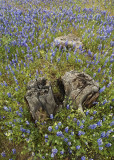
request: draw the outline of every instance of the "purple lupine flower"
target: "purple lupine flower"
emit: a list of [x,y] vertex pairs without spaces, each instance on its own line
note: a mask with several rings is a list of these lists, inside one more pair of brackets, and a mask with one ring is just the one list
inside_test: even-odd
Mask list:
[[55,156],[53,152],[51,155],[52,158]]
[[72,150],[70,149],[69,148],[69,153],[72,154]]
[[113,144],[109,143],[108,143],[104,146],[109,147]]
[[56,148],[54,149],[52,149],[52,153],[55,155],[58,151]]
[[30,130],[28,130],[30,129],[26,130],[26,133],[30,134]]
[[55,129],[58,130],[58,125],[57,126],[56,124]]
[[68,103],[66,107],[68,110],[70,107]]
[[66,143],[70,146],[71,144],[71,142]]
[[89,128],[91,129],[95,129],[97,126],[97,124],[92,124],[94,125],[90,125]]
[[63,131],[59,131],[55,134],[60,137],[63,135],[62,132]]
[[78,132],[79,137],[82,133],[82,131],[78,131]]
[[105,136],[105,132],[104,130],[101,134],[101,138],[104,138]]
[[107,120],[105,119],[107,118],[103,117],[103,121]]
[[67,142],[68,140],[68,138],[64,138],[64,141]]
[[69,127],[66,127],[65,130],[66,133],[68,133]]
[[70,116],[69,116],[66,118],[70,119]]
[[71,132],[72,137],[74,134],[74,132]]
[[61,152],[60,150],[60,154],[63,155],[64,153],[63,149]]
[[82,135],[84,135],[86,133],[82,131]]
[[22,113],[23,112],[23,108],[21,107],[19,107],[19,109]]
[[95,117],[91,116],[90,119],[91,120]]
[[16,148],[12,149],[13,154],[16,154],[16,149],[14,149]]
[[80,122],[81,121],[77,120],[77,124],[79,127]]
[[113,120],[110,124],[110,126],[113,126],[114,125],[114,121]]
[[25,129],[21,127],[20,126],[20,131],[25,132],[26,132],[26,129]]
[[99,90],[99,93],[105,92],[104,91],[106,87],[105,86],[103,87]]
[[92,53],[89,49],[88,51],[88,55],[91,56],[92,56]]
[[99,146],[103,144],[103,142],[101,138],[100,137],[97,141],[97,142]]
[[84,155],[83,157],[82,155],[81,160],[85,160],[86,159]]
[[48,128],[48,131],[52,132],[50,131],[52,131],[52,127],[50,125]]
[[53,119],[53,114],[50,114],[50,119]]
[[82,122],[83,123],[86,121],[83,119]]
[[110,44],[111,47],[114,47],[114,41],[111,41]]
[[98,126],[102,126],[102,120],[99,120],[97,123]]
[[99,74],[101,70],[101,66],[98,70],[98,72]]
[[61,126],[63,124],[60,122],[59,121],[58,126]]
[[4,106],[3,108],[5,111],[9,111],[8,107]]
[[77,147],[76,145],[76,149],[80,149],[80,148],[79,144]]
[[11,93],[8,92],[7,94],[10,99],[11,97]]
[[45,134],[45,138],[48,138],[48,136],[49,135]]
[[73,120],[75,123],[77,119],[75,118],[73,118]]
[[89,111],[90,110],[86,111],[86,115],[90,114],[89,113]]
[[99,150],[103,150],[103,147],[99,147]]
[[28,126],[30,124],[27,120],[26,123]]
[[6,153],[4,152],[2,152],[1,155],[2,157],[6,157]]
[[98,111],[93,111],[93,114],[96,114],[97,112]]

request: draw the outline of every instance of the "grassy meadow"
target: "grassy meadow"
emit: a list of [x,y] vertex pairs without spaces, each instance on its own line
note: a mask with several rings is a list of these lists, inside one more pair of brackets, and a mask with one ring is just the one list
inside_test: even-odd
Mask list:
[[[112,160],[114,157],[113,129],[114,121],[113,111],[114,103],[114,48],[114,28],[114,1],[112,0],[0,0],[0,160],[36,160],[40,159],[53,160],[79,160]],[[85,117],[79,112],[73,109],[71,100],[65,107],[53,117],[52,115],[44,121],[33,121],[27,105],[24,99],[26,92],[27,83],[31,80],[43,76],[52,82],[55,86],[53,90],[55,94],[57,91],[55,80],[65,74],[65,71],[75,70],[89,74],[94,80],[98,82],[100,87],[98,100],[92,108],[86,108],[84,111],[86,116]],[[80,38],[83,45],[76,49],[58,48],[54,46],[53,42],[56,37],[66,35],[72,33]]]

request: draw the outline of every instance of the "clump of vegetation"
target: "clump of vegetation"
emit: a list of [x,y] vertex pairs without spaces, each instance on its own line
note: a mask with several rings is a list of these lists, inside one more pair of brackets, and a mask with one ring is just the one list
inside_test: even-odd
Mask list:
[[[113,146],[113,127],[114,123],[113,119],[114,93],[113,88],[114,72],[113,61],[114,63],[113,52],[114,43],[113,38],[113,14],[112,1],[98,0],[52,0],[54,1],[46,0],[39,1],[37,0],[2,0],[0,15],[0,96],[0,146],[1,160],[14,160],[37,159],[39,158],[49,160],[56,158],[62,160],[68,157],[73,160],[77,159],[86,160],[99,159],[110,160],[114,157]],[[44,76],[55,85],[53,89],[54,93],[57,94],[59,90],[54,80],[64,75],[65,71],[76,70],[80,72],[84,71],[100,83],[100,95],[97,104],[91,108],[86,108],[84,111],[86,116],[84,116],[79,112],[73,109],[72,103],[69,99],[69,103],[54,116],[52,115],[45,121],[33,121],[24,98],[26,91],[27,83],[31,80],[38,77]],[[53,43],[54,38],[68,33],[72,33],[79,37],[84,45],[78,48],[80,49],[61,49],[54,46]]]

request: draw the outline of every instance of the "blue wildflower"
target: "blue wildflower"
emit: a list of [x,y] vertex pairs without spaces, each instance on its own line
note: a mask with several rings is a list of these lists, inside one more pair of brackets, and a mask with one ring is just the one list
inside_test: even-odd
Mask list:
[[53,114],[50,114],[50,119],[53,119]]
[[91,116],[90,119],[91,120],[95,117]]
[[108,143],[104,146],[109,147],[113,144],[109,143]]
[[55,155],[58,151],[56,148],[54,149],[52,149],[52,153]]
[[93,111],[93,114],[96,114],[97,112],[98,111]]
[[78,132],[79,137],[82,133],[82,131],[78,131]]
[[59,121],[58,126],[61,126],[63,124],[60,122]]
[[106,87],[105,86],[103,87],[99,90],[99,93],[105,92],[104,91]]
[[64,141],[67,142],[68,140],[68,138],[64,138]]
[[83,123],[86,121],[83,119],[82,122]]
[[8,92],[7,94],[10,99],[11,97],[11,93]]
[[99,120],[97,123],[98,126],[102,126],[102,120]]
[[68,110],[70,107],[68,103],[66,107]]
[[95,129],[97,126],[97,124],[92,124],[94,125],[90,125],[89,128],[91,129]]
[[81,121],[77,120],[77,124],[79,127],[80,122]]
[[52,127],[50,125],[48,128],[48,131],[52,132],[50,131],[52,131]]
[[68,142],[69,147],[71,144],[71,142]]
[[99,150],[103,150],[103,147],[99,147]]
[[66,127],[65,130],[66,133],[68,133],[69,127]]
[[9,111],[8,107],[4,106],[3,108],[5,111]]
[[80,148],[79,144],[77,147],[76,145],[76,149],[80,149]]
[[97,142],[99,146],[103,144],[103,142],[101,138],[100,137],[97,141]]
[[62,131],[58,131],[56,134],[57,136],[62,137],[63,133],[62,135]]
[[86,115],[90,114],[89,113],[89,111],[90,110],[86,111]]
[[52,158],[55,156],[53,152],[51,155]]
[[26,123],[28,126],[30,124],[27,120]]
[[48,138],[48,136],[49,135],[45,134],[45,138]]
[[101,134],[101,138],[104,138],[105,136],[105,132],[104,130]]
[[60,150],[60,154],[63,155],[64,153],[63,149],[61,152]]
[[58,125],[57,126],[56,124],[55,129],[58,130]]
[[110,124],[110,126],[113,126],[114,125],[114,121],[113,120]]
[[81,125],[80,128],[83,129],[84,127],[84,125]]
[[13,154],[16,154],[16,149],[12,149]]
[[22,113],[23,112],[23,108],[21,107],[19,107],[19,109]]
[[26,133],[30,134],[30,130],[28,130],[30,129],[26,130]]
[[4,152],[2,152],[1,155],[2,157],[6,157],[6,153]]
[[86,159],[84,155],[83,157],[82,155],[81,160],[85,160]]
[[73,120],[75,123],[77,119],[75,118],[73,118]]
[[72,137],[74,134],[74,132],[71,132]]

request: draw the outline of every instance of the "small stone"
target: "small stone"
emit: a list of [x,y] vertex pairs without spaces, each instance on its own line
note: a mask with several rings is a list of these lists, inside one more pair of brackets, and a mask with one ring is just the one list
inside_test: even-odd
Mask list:
[[73,34],[69,34],[66,36],[62,36],[55,38],[54,43],[54,45],[62,48],[64,47],[69,48],[75,48],[79,49],[79,46],[82,46],[82,43],[78,37],[77,37]]

